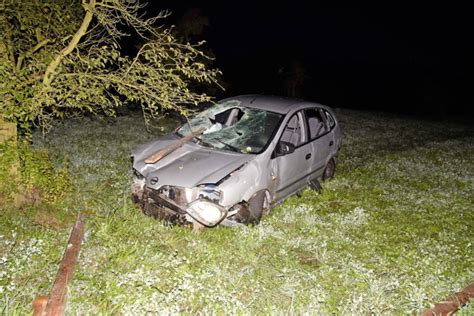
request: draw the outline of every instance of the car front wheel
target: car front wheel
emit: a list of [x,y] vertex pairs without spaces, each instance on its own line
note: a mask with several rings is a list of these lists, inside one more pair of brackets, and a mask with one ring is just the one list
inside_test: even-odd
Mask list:
[[258,224],[263,214],[267,214],[270,210],[270,206],[269,197],[266,190],[262,190],[253,195],[249,200],[248,203],[242,204],[237,205],[238,211],[233,220],[240,223],[247,224]]

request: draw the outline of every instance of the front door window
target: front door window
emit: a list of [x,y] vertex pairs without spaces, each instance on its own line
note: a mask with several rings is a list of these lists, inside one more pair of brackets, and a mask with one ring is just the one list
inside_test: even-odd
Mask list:
[[304,125],[302,124],[302,120],[299,114],[296,114],[292,116],[292,117],[288,122],[282,135],[280,141],[282,141],[290,143],[297,147],[302,144],[305,139],[304,134]]

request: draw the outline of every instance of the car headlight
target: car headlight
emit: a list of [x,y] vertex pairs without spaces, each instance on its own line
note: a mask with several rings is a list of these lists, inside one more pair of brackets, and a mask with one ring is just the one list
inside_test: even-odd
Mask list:
[[202,199],[206,199],[217,203],[221,200],[222,196],[222,192],[218,189],[217,185],[213,184],[202,184],[204,185],[199,185],[198,188],[199,189],[197,198]]
[[202,184],[204,185],[199,185],[193,188],[182,188],[186,198],[186,201],[189,202],[199,199],[212,201],[218,203],[223,199],[223,193],[219,190],[215,184]]
[[200,223],[206,226],[211,227],[215,226],[224,219],[227,214],[227,210],[223,207],[217,204],[207,200],[203,199],[199,199],[189,204],[187,209],[187,213],[194,219]]

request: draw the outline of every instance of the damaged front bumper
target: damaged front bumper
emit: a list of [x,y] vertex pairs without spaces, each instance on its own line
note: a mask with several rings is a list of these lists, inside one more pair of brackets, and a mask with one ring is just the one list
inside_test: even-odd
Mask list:
[[174,223],[181,225],[192,224],[196,222],[207,227],[214,227],[223,221],[228,215],[227,209],[220,205],[215,201],[210,200],[202,196],[202,195],[188,204],[183,191],[177,190],[156,190],[143,186],[141,191],[135,191],[133,195],[135,201],[140,201],[144,212],[155,217]]

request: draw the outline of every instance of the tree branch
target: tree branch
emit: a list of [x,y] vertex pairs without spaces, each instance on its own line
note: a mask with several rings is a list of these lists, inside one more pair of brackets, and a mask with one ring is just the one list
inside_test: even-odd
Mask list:
[[25,58],[31,55],[44,46],[50,41],[48,40],[47,39],[42,41],[33,47],[24,54],[20,54],[20,55],[17,60],[16,68],[16,72],[19,72],[21,69],[23,61]]
[[81,25],[72,38],[68,45],[62,49],[58,55],[54,58],[48,66],[43,77],[43,85],[48,86],[52,83],[54,73],[56,69],[60,64],[64,57],[71,53],[78,44],[84,34],[86,33],[91,21],[93,17],[93,11],[96,4],[96,0],[90,0],[88,4],[84,1],[83,5],[85,9],[86,13],[83,20]]

